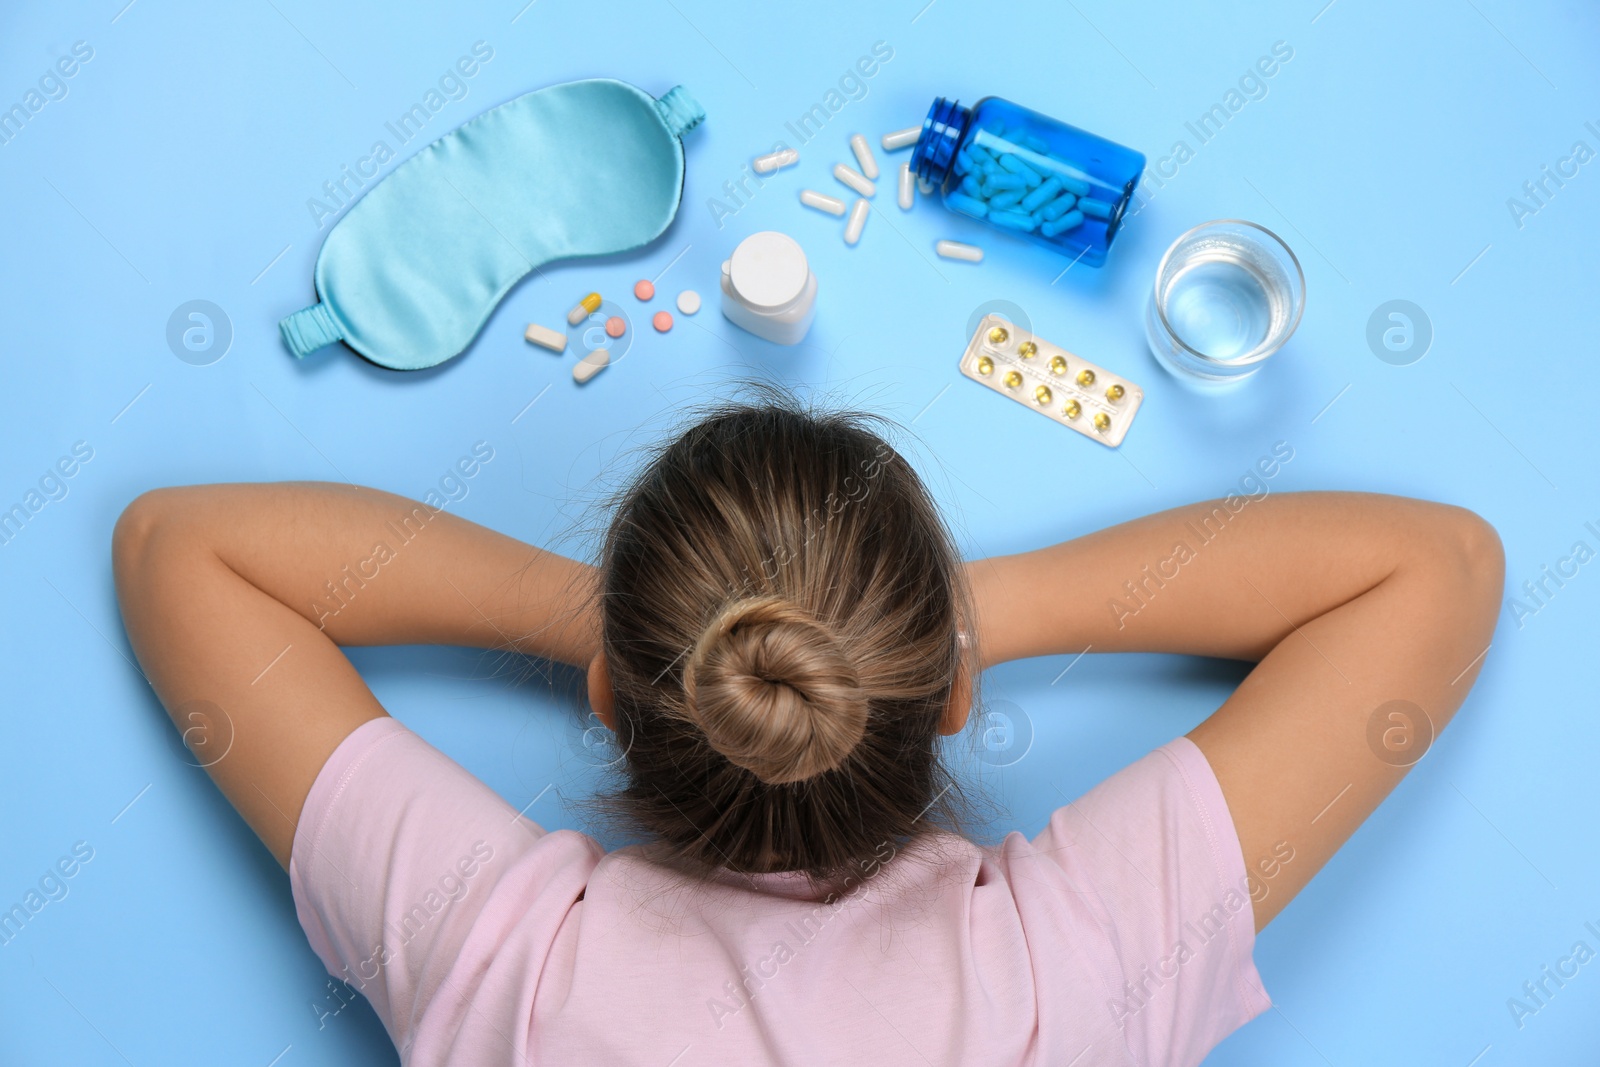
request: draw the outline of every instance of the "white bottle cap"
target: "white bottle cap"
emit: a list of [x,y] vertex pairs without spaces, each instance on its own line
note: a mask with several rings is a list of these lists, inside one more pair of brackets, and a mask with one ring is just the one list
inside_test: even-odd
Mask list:
[[736,246],[728,265],[729,280],[740,300],[753,308],[765,311],[774,311],[792,303],[804,293],[810,273],[807,259],[799,244],[791,237],[777,231],[763,231],[752,235]]

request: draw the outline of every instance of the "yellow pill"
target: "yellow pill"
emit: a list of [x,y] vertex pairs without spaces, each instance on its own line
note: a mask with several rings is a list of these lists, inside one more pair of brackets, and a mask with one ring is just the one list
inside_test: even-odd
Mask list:
[[1005,385],[1009,388],[1018,388],[1022,383],[1023,379],[1021,373],[1015,370],[1011,370],[1006,373],[1003,380]]
[[1050,362],[1050,368],[1052,373],[1058,375],[1065,374],[1068,368],[1067,362],[1064,357],[1058,355],[1053,357]]
[[1064,407],[1062,413],[1069,419],[1076,419],[1081,413],[1081,406],[1077,400],[1070,400]]
[[1083,386],[1091,386],[1095,381],[1095,375],[1093,371],[1088,369],[1083,369],[1077,376],[1077,383]]
[[1103,413],[1097,413],[1094,417],[1094,425],[1099,432],[1104,433],[1110,429],[1111,423],[1110,417]]
[[601,295],[596,292],[591,292],[569,311],[567,318],[569,325],[575,326],[582,322],[587,316],[597,310],[603,302]]
[[1009,334],[1007,330],[999,326],[995,326],[988,332],[988,341],[994,344],[1002,344],[1009,338]]
[[1036,402],[1041,406],[1049,404],[1052,398],[1051,390],[1046,385],[1039,385],[1035,391]]
[[977,364],[977,368],[980,374],[986,376],[992,373],[994,368],[994,364],[991,357],[985,355],[979,357]]
[[1125,394],[1125,388],[1119,383],[1114,383],[1106,389],[1105,394],[1109,400],[1114,402],[1120,400]]
[[1036,354],[1038,350],[1036,343],[1029,341],[1023,343],[1018,350],[1019,355],[1024,358],[1030,358]]

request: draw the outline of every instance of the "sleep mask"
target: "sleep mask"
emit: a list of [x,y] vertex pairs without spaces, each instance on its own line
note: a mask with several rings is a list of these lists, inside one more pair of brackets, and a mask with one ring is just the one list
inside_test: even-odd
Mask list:
[[607,78],[561,84],[525,94],[465,122],[400,165],[355,203],[327,236],[315,264],[314,283],[319,302],[280,320],[280,335],[297,358],[338,340],[384,368],[415,370],[437,365],[464,351],[507,292],[529,272],[558,259],[619,253],[642,247],[662,234],[677,213],[685,175],[681,137],[704,119],[704,111],[680,85],[657,100],[632,85]]

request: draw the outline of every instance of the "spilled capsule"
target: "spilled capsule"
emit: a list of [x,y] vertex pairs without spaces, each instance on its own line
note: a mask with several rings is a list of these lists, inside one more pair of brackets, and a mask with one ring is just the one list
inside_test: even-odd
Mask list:
[[833,215],[842,216],[846,213],[846,206],[843,200],[813,191],[808,189],[800,191],[799,198],[802,204]]
[[755,158],[752,163],[752,168],[758,173],[769,173],[798,162],[800,157],[797,150],[790,148],[786,148]]
[[879,177],[879,170],[869,144],[864,136],[858,133],[852,135],[850,139],[850,145],[859,165],[861,173],[868,179],[875,180]]
[[921,132],[921,126],[914,126],[883,135],[881,139],[882,148],[886,151],[891,151],[912,145],[918,140]]
[[869,206],[865,198],[858,198],[851,209],[844,234],[844,241],[851,246],[857,243],[863,231],[868,212]]

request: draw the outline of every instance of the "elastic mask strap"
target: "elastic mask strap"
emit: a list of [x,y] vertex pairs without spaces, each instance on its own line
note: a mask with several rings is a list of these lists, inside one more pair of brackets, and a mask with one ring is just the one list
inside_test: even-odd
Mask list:
[[683,135],[693,129],[705,119],[705,111],[681,85],[673,88],[656,101],[655,105],[663,121],[671,132],[681,139]]
[[319,303],[298,311],[282,319],[279,324],[280,332],[286,344],[298,359],[314,351],[344,338],[343,330],[333,317],[326,304]]

